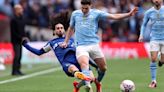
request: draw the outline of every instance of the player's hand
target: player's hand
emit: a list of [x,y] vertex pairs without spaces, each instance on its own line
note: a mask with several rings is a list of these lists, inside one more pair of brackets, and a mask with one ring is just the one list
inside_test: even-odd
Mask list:
[[131,16],[135,15],[138,11],[138,7],[136,7],[132,9],[129,14],[131,15],[129,16]]
[[143,42],[143,36],[140,36],[138,40],[139,42]]
[[68,44],[65,42],[64,42],[59,45],[61,46],[59,47],[66,48]]
[[22,40],[22,45],[24,45],[29,42],[29,39],[26,37],[25,36]]

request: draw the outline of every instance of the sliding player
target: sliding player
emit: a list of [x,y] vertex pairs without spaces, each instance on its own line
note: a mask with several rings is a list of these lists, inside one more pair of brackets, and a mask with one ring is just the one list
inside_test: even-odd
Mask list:
[[[94,80],[94,77],[92,71],[90,71],[90,72],[92,76],[87,76],[82,73],[81,70],[80,66],[77,61],[75,54],[74,40],[72,39],[69,40],[69,42],[68,47],[63,49],[63,48],[60,47],[60,44],[64,41],[65,37],[63,36],[65,36],[65,32],[64,27],[61,23],[59,23],[55,25],[55,29],[53,33],[53,34],[57,37],[53,39],[48,42],[45,46],[40,49],[39,50],[32,47],[28,44],[27,40],[23,40],[23,43],[22,43],[24,47],[33,53],[37,55],[41,55],[50,51],[51,50],[53,50],[55,54],[63,69],[63,70],[68,76],[75,77],[82,80],[88,81]],[[78,86],[77,88],[75,87],[74,92],[78,92],[80,87],[83,85],[86,85],[82,82],[78,83],[74,82],[74,86]],[[97,65],[90,61],[91,65],[93,65],[96,69],[97,67]]]

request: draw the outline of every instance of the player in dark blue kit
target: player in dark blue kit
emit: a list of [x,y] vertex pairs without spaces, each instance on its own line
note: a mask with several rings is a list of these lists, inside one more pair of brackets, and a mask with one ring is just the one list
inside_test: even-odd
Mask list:
[[[65,37],[65,33],[64,26],[61,24],[59,23],[55,25],[54,35],[57,37],[53,39],[48,42],[45,46],[40,49],[39,50],[32,47],[28,44],[27,40],[23,40],[23,41],[22,45],[27,49],[33,53],[37,55],[41,55],[50,51],[51,50],[53,50],[56,56],[62,67],[64,72],[69,76],[71,77],[75,77],[82,80],[93,80],[94,78],[94,76],[88,76],[84,75],[81,71],[80,65],[78,64],[75,54],[74,40],[72,39],[69,40],[69,43],[67,48],[61,48],[60,45],[64,40],[65,39],[64,35]],[[79,88],[74,89],[74,92],[78,92],[80,87],[83,85],[85,85],[82,81],[81,84],[79,86]],[[97,67],[92,61],[91,63],[92,65],[97,68]],[[74,86],[77,86],[79,83],[76,83],[75,81]],[[92,70],[91,73],[93,75]]]

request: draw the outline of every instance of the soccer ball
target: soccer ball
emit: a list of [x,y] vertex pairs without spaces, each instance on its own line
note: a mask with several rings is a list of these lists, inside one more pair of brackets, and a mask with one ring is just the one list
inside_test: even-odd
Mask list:
[[122,92],[134,92],[135,88],[135,85],[133,81],[131,80],[123,80],[121,84],[120,83],[120,88]]

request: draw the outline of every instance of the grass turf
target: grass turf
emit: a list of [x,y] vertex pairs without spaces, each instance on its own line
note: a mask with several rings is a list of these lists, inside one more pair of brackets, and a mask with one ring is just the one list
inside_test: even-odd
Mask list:
[[[129,79],[135,82],[136,88],[135,92],[163,92],[164,88],[163,89],[164,83],[164,67],[158,68],[158,72],[157,79],[158,84],[156,89],[152,89],[148,88],[148,85],[150,81],[149,61],[148,59],[128,59],[124,60],[109,60],[107,61],[108,67],[108,69],[104,78],[102,82],[103,87],[103,92],[120,92],[119,86],[122,80]],[[57,71],[43,75],[41,75],[22,80],[17,81],[4,84],[0,84],[0,92],[73,92],[73,89],[72,82],[76,79],[68,77],[61,71]],[[25,71],[27,75],[35,72],[40,71],[54,67],[56,67],[56,65],[50,64],[40,64],[38,65],[32,65],[32,67],[30,68],[25,65],[23,67],[23,71]],[[2,72],[11,73],[8,67],[6,71],[1,71],[0,74],[0,81],[7,80],[7,79],[16,78],[10,75],[1,76]],[[84,88],[81,88],[80,92],[85,92]],[[92,85],[94,89],[94,92],[96,92],[95,90],[95,86],[93,83]],[[97,75],[94,69],[93,68],[95,75]]]

